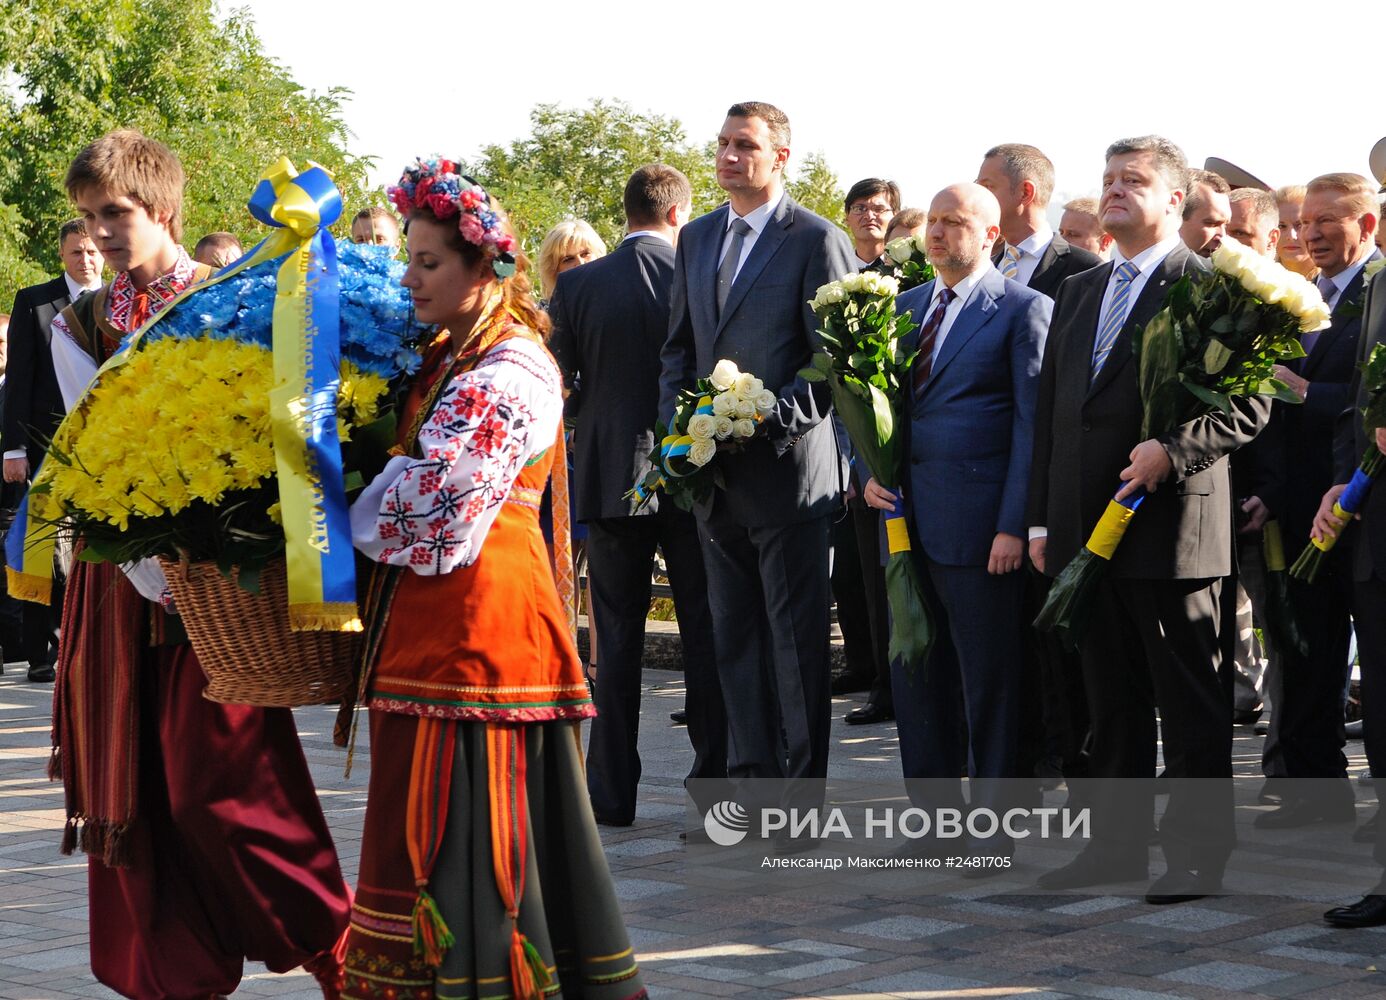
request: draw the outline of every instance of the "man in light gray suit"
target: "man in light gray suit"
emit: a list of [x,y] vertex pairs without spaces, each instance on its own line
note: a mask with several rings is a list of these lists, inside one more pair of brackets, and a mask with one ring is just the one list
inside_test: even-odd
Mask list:
[[796,376],[817,347],[816,320],[808,304],[819,286],[856,270],[851,243],[840,229],[794,202],[784,191],[783,171],[790,152],[789,120],[779,109],[757,101],[733,105],[718,137],[717,178],[730,202],[686,226],[679,240],[672,293],[670,333],[663,350],[659,413],[668,420],[678,392],[710,373],[719,359],[730,359],[777,394],[777,402],[747,449],[715,459],[726,484],[697,515],[707,571],[718,667],[729,723],[728,772],[732,778],[823,778],[826,774],[830,717],[829,672],[829,524],[841,508],[846,471],[835,436],[826,384],[811,385]]

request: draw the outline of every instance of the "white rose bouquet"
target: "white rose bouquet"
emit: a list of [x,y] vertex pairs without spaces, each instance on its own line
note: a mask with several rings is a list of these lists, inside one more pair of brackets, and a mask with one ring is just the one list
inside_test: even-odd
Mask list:
[[733,361],[721,359],[709,376],[698,380],[693,388],[680,392],[671,425],[658,424],[655,435],[656,444],[649,456],[650,469],[625,496],[632,501],[632,514],[644,508],[657,492],[663,492],[681,509],[690,510],[694,503],[705,501],[719,482],[713,460],[719,452],[739,448],[756,433],[759,424],[775,407],[776,397],[757,376],[741,372]]
[[[1298,336],[1330,326],[1331,314],[1314,284],[1234,240],[1224,239],[1212,256],[1213,272],[1203,275],[1186,275],[1171,287],[1164,307],[1136,334],[1133,344],[1143,411],[1141,440],[1151,439],[1215,410],[1230,412],[1232,396],[1267,395],[1288,403],[1301,403],[1300,397],[1272,375],[1276,364],[1305,355]],[[1034,624],[1041,629],[1058,631],[1069,646],[1078,644],[1092,595],[1146,493],[1139,490],[1119,501],[1113,499],[1083,548],[1057,578]]]
[[[904,349],[900,341],[915,328],[907,316],[896,315],[895,304],[899,283],[895,277],[865,270],[820,287],[810,304],[819,320],[818,335],[825,349],[813,358],[812,366],[798,373],[809,382],[829,382],[835,412],[851,438],[856,455],[878,482],[900,495],[907,457],[901,432],[908,405],[910,369],[917,351]],[[886,565],[886,592],[891,613],[890,658],[902,657],[911,668],[926,661],[934,633],[911,548],[902,504],[897,502],[896,509],[884,516],[889,553]]]
[[898,282],[899,291],[903,292],[933,280],[935,273],[934,268],[927,258],[925,237],[918,235],[897,238],[886,245],[885,255],[886,261],[892,268],[892,274]]

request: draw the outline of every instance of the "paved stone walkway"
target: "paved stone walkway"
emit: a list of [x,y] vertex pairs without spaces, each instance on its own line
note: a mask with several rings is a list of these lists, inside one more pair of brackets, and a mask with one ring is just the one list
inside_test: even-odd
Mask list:
[[[1070,998],[1373,997],[1386,996],[1386,935],[1381,930],[1333,931],[1321,924],[1321,911],[1345,897],[1341,891],[1290,896],[1230,896],[1167,908],[1148,907],[1135,895],[1015,895],[977,883],[950,895],[920,897],[903,878],[898,889],[856,899],[838,890],[790,889],[768,896],[709,891],[684,879],[684,849],[677,836],[685,814],[680,780],[689,760],[685,732],[667,719],[683,703],[680,674],[647,670],[641,745],[645,773],[636,825],[602,832],[626,919],[653,997],[837,998]],[[88,973],[84,861],[57,853],[62,814],[61,788],[45,779],[51,686],[30,685],[13,670],[0,678],[0,999],[9,1000],[112,997]],[[343,754],[330,744],[331,710],[318,708],[295,713],[348,879],[355,878],[366,787],[365,767],[343,780]],[[899,774],[894,724],[854,728],[840,724],[850,699],[836,699],[831,773],[846,777]],[[278,976],[250,966],[237,996],[316,1000],[320,995],[306,974]],[[1239,773],[1253,774],[1261,741],[1240,728],[1236,747]],[[1337,825],[1309,835],[1347,843],[1348,829]],[[1370,790],[1362,789],[1358,814],[1367,815]]]

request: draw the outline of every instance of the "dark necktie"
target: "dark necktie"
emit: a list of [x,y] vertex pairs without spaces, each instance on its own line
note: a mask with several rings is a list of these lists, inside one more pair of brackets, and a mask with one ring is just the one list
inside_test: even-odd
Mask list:
[[[1331,305],[1330,301],[1337,292],[1336,286],[1330,278],[1321,275],[1315,280],[1326,305]],[[1305,352],[1306,356],[1311,353],[1322,331],[1313,331],[1301,334],[1301,344]]]
[[719,318],[730,292],[740,260],[746,235],[752,231],[752,227],[743,219],[738,217],[731,222],[732,239],[718,269],[716,294]]
[[926,383],[932,370],[934,345],[948,306],[958,296],[953,289],[945,287],[938,294],[936,306],[926,320],[919,333],[919,353],[915,359],[913,381],[916,392],[920,391]]

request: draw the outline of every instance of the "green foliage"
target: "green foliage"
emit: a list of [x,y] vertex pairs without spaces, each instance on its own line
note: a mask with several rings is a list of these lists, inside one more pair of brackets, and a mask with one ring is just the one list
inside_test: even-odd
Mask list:
[[495,194],[508,212],[525,249],[533,255],[549,228],[568,217],[589,222],[609,247],[619,242],[625,229],[622,198],[625,182],[636,168],[658,161],[682,170],[692,183],[695,215],[707,211],[725,200],[714,174],[715,147],[710,143],[699,146],[689,143],[679,120],[636,111],[624,102],[597,99],[585,108],[565,109],[556,104],[538,104],[530,113],[530,134],[505,145],[487,145],[465,168]]
[[[184,235],[189,247],[206,232],[235,232],[248,247],[264,235],[243,207],[263,168],[282,153],[301,165],[310,158],[332,171],[349,209],[365,203],[366,160],[346,152],[349,131],[341,115],[347,92],[336,87],[323,94],[304,91],[282,66],[265,54],[245,11],[219,21],[213,0],[107,0],[99,5],[80,0],[5,0],[0,30],[0,73],[14,78],[15,89],[0,91],[0,143],[7,151],[0,173],[0,300],[12,296],[19,282],[58,272],[56,230],[74,213],[61,184],[71,159],[84,145],[113,128],[134,127],[171,146],[189,175],[184,204]],[[5,254],[15,254],[26,266],[14,266]]]
[[845,194],[839,183],[837,176],[828,165],[825,157],[820,151],[808,153],[795,168],[792,160],[787,176],[786,189],[796,202],[843,228],[843,201]]

